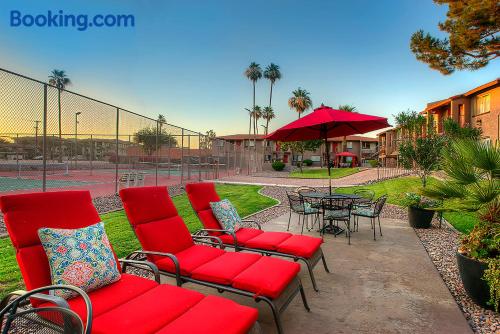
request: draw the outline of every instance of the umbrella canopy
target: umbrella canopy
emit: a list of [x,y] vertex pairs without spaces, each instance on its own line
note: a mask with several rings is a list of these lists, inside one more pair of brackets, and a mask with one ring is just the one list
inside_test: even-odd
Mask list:
[[309,114],[280,128],[267,136],[266,139],[270,140],[287,141],[296,141],[320,139],[364,133],[384,128],[390,126],[386,118],[358,113],[332,109],[332,108],[323,105]]
[[[390,126],[386,118],[358,113],[338,110],[333,109],[327,106],[321,105],[321,107],[317,108],[311,113],[299,119],[284,126],[265,137],[267,140],[286,141],[298,141],[323,139],[325,142],[325,147],[328,148],[327,142],[327,138],[360,134],[384,128]],[[329,180],[329,190],[331,195],[332,190],[331,183],[330,159],[329,150],[326,148],[327,161]]]
[[350,157],[357,157],[357,155],[353,153],[349,152],[339,152],[341,153],[336,153],[336,157],[337,156],[343,157],[341,156]]

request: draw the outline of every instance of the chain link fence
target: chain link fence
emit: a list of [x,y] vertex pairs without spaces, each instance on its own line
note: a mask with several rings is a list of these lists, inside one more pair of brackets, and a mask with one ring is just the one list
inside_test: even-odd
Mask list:
[[215,179],[260,169],[258,159],[260,152],[254,152],[252,147],[242,147],[221,139],[209,137],[203,134],[147,117],[101,101],[73,92],[6,70],[0,69],[0,147],[0,194],[60,190],[89,189],[93,197],[115,195],[121,188],[148,185],[160,185],[173,186],[196,181]]

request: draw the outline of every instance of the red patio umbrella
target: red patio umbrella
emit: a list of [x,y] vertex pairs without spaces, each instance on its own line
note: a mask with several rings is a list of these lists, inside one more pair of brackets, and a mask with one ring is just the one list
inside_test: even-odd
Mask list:
[[352,161],[351,167],[354,167],[355,163],[357,159],[357,155],[351,152],[339,152],[341,153],[337,153],[335,157],[337,159],[337,163],[339,163],[341,157],[349,157],[353,158]]
[[386,118],[353,112],[342,111],[333,109],[327,106],[321,105],[321,107],[317,108],[311,113],[280,128],[267,136],[266,139],[280,141],[298,141],[324,139],[326,149],[329,180],[329,187],[331,195],[331,184],[330,157],[327,142],[327,138],[357,134],[361,134],[390,126]]

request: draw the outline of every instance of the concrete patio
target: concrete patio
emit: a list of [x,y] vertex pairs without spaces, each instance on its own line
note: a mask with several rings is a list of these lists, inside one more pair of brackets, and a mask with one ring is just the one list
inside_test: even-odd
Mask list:
[[[314,292],[307,271],[303,269],[301,275],[311,309],[310,313],[306,312],[298,296],[281,316],[286,334],[314,333],[472,333],[470,327],[438,273],[412,228],[404,221],[392,219],[382,219],[383,238],[379,236],[377,230],[377,240],[373,241],[373,233],[367,220],[360,220],[359,232],[353,233],[350,246],[343,234],[336,237],[327,234],[323,247],[331,273],[326,273],[321,263],[314,269],[320,292]],[[271,314],[266,305],[258,304],[260,315],[259,320],[264,333],[275,333],[274,324]],[[285,231],[288,218],[287,214],[265,224],[265,230]],[[223,294],[243,304],[256,306],[250,299]],[[218,294],[214,291],[190,284],[184,286],[210,294]],[[292,225],[294,232],[299,231],[297,216],[292,216]],[[318,235],[314,231],[310,235]]]

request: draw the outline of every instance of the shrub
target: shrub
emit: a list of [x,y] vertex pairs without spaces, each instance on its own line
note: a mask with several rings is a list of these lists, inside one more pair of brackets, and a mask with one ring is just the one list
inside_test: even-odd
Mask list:
[[372,159],[373,160],[369,160],[367,161],[369,165],[373,168],[377,167],[378,165],[378,160]]
[[423,209],[437,207],[439,203],[438,201],[432,200],[415,193],[406,193],[405,199],[402,201],[402,205],[406,207],[416,208]]
[[285,164],[283,162],[279,161],[276,161],[272,163],[272,168],[276,171],[281,171],[285,168]]
[[307,166],[311,166],[313,163],[313,161],[309,159],[305,159],[304,161],[303,159],[303,164],[305,164]]

